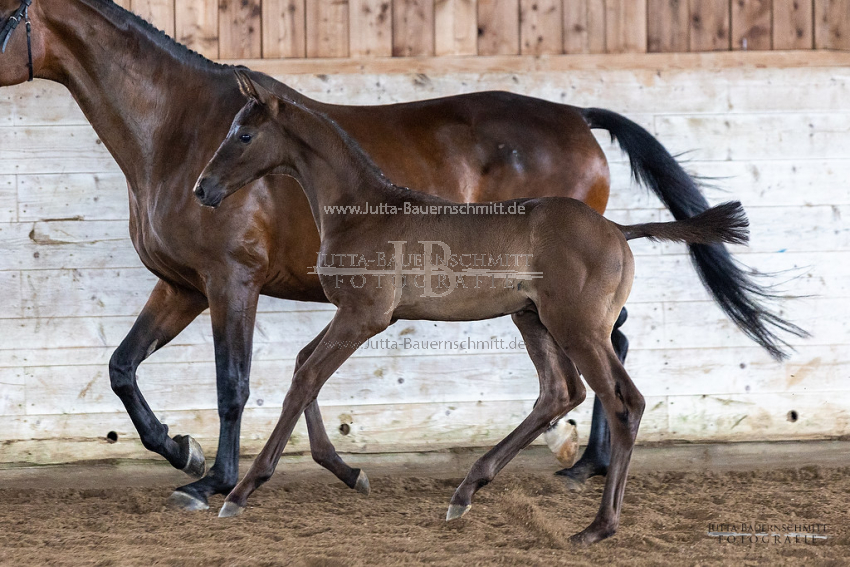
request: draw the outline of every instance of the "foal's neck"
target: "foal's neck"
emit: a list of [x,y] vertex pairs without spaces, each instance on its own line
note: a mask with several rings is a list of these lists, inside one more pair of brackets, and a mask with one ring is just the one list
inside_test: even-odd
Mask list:
[[322,238],[341,228],[358,222],[366,216],[363,212],[384,204],[397,204],[407,191],[392,184],[353,139],[331,120],[297,105],[287,105],[287,110],[281,122],[281,126],[289,136],[301,143],[284,143],[284,153],[291,153],[286,161],[293,164],[293,171],[287,171],[299,181],[311,206],[312,212]]

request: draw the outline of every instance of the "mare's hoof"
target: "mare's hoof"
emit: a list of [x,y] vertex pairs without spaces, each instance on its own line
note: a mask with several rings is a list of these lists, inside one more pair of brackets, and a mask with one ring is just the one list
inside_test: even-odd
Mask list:
[[184,511],[199,511],[208,509],[209,507],[208,503],[182,491],[177,490],[170,495],[167,501],[168,507]]
[[184,436],[177,435],[174,440],[181,447],[181,451],[185,449],[188,453],[187,463],[182,469],[183,472],[193,477],[198,478],[203,477],[206,470],[206,462],[202,447],[195,439],[188,435]]
[[356,491],[366,496],[370,495],[371,489],[369,480],[366,474],[361,470],[356,481],[354,488]]
[[245,509],[234,502],[226,501],[225,502],[217,516],[221,518],[234,517],[238,516],[242,514]]
[[457,505],[451,504],[448,509],[446,517],[447,522],[458,519],[462,517],[471,509],[471,505]]

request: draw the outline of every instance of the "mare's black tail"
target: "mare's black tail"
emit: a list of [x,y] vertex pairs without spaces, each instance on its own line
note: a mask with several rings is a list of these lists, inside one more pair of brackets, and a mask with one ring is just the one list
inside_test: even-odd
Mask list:
[[[778,299],[769,288],[760,285],[734,260],[723,243],[709,244],[689,244],[689,250],[695,267],[703,283],[722,309],[744,333],[764,348],[775,358],[780,360],[786,358],[789,344],[776,333],[786,332],[799,337],[809,336],[807,332],[770,311],[762,304],[766,300]],[[589,127],[607,130],[629,157],[634,178],[652,191],[665,205],[677,220],[687,219],[708,210],[708,204],[691,177],[653,136],[638,124],[618,114],[604,109],[589,108],[580,110]]]

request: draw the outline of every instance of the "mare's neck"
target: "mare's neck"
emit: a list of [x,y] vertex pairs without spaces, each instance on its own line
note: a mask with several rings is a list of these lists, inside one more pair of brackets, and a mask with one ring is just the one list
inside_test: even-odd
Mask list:
[[48,54],[40,76],[62,83],[68,88],[136,192],[167,184],[176,175],[189,177],[198,173],[218,142],[226,134],[230,121],[244,101],[232,71],[188,52],[164,37],[134,16],[103,0],[65,0],[43,4],[45,28],[34,33],[44,33]]

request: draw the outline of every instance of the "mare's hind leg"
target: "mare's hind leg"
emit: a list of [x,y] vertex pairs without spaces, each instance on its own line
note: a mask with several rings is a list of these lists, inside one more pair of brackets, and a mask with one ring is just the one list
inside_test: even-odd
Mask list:
[[540,395],[529,416],[510,434],[476,462],[453,496],[447,515],[447,521],[461,517],[470,509],[472,498],[475,492],[490,482],[495,476],[517,453],[545,431],[548,426],[584,400],[585,391],[575,367],[540,321],[537,313],[533,311],[524,311],[513,315],[513,320],[520,330],[530,356],[538,373],[540,386]]
[[200,446],[189,436],[176,436],[172,439],[168,435],[168,426],[159,421],[148,405],[137,384],[136,370],[145,359],[172,340],[207,307],[206,299],[197,292],[176,287],[159,280],[131,330],[110,359],[109,372],[112,389],[119,396],[139,434],[144,447],[161,455],[173,466],[193,476],[201,476],[205,469],[205,460]]
[[291,385],[284,400],[281,416],[267,443],[257,457],[246,475],[228,495],[219,515],[223,517],[235,516],[242,512],[251,493],[271,477],[299,417],[316,398],[323,384],[356,350],[362,343],[389,326],[389,320],[368,312],[342,307],[337,312],[324,334],[315,344],[312,352],[294,374]]
[[[610,431],[603,407],[599,398],[595,398],[593,407],[591,428],[587,447],[581,458],[571,467],[560,470],[554,474],[566,476],[572,490],[580,490],[588,478],[599,475],[606,476],[611,456]],[[628,340],[620,329],[627,319],[627,310],[623,308],[615,324],[611,337],[613,346],[621,363],[625,363],[629,345]]]

